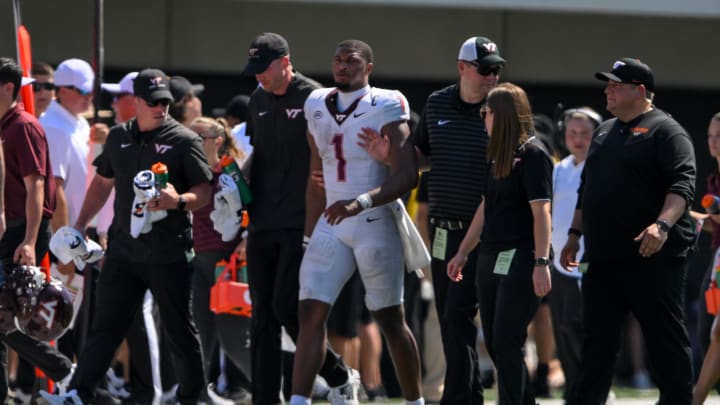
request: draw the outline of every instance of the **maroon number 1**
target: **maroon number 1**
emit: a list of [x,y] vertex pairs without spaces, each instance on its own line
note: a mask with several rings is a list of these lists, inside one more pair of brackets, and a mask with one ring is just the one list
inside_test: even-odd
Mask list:
[[344,157],[343,150],[343,133],[333,135],[332,142],[334,146],[336,161],[337,159],[337,181],[342,182],[346,181],[346,161]]

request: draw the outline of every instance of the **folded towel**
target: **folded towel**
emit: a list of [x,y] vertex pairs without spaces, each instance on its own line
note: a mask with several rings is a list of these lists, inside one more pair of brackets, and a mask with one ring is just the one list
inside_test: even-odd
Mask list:
[[214,210],[210,213],[210,217],[213,222],[213,229],[217,232],[221,234],[221,239],[225,242],[234,240],[241,228],[242,218],[242,210],[243,206],[239,191],[235,182],[232,177],[226,174],[221,174],[218,178],[220,189],[214,196]]
[[78,269],[83,270],[86,264],[95,262],[101,259],[104,253],[102,247],[94,241],[85,239],[81,232],[74,228],[69,226],[63,226],[57,230],[50,240],[49,248],[62,264],[66,264],[73,261]]
[[400,234],[406,266],[407,272],[415,272],[422,276],[421,269],[429,265],[431,261],[431,257],[424,242],[400,199],[396,200],[388,204],[392,210],[394,218]]
[[131,212],[131,237],[136,238],[142,233],[148,233],[152,228],[152,223],[167,217],[167,210],[153,211],[149,211],[146,204],[160,193],[155,189],[155,181],[153,172],[149,170],[144,170],[139,172],[134,179],[133,184],[135,195]]

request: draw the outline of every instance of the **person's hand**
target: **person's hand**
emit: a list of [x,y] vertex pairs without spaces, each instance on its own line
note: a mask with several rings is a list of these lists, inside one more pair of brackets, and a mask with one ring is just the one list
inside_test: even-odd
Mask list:
[[576,259],[577,252],[579,251],[579,238],[573,235],[569,235],[567,241],[560,254],[560,263],[565,270],[569,272],[573,271],[571,267],[577,267],[579,264]]
[[24,242],[16,248],[13,257],[13,261],[20,265],[28,265],[32,266],[36,265],[36,261],[35,252],[34,246],[28,243]]
[[311,181],[317,186],[323,189],[325,185],[323,172],[320,168],[320,170],[312,170],[311,173]]
[[657,224],[653,223],[643,230],[634,240],[636,242],[640,242],[640,246],[639,251],[640,255],[646,258],[651,256],[661,250],[668,237],[667,233],[662,231]]
[[468,259],[467,255],[465,255],[458,253],[448,262],[447,269],[447,274],[450,279],[455,282],[460,282],[463,278],[462,270]]
[[362,132],[357,134],[360,141],[356,143],[363,149],[375,160],[387,164],[390,153],[390,141],[387,135],[383,135],[371,128],[361,128]]
[[323,214],[330,225],[335,225],[341,223],[344,219],[358,214],[363,210],[358,201],[354,199],[352,200],[339,200],[334,203],[325,210]]
[[158,195],[154,198],[149,201],[147,206],[150,211],[167,210],[177,209],[178,203],[179,195],[172,184],[167,183],[166,187],[158,190]]
[[109,128],[106,124],[102,123],[95,123],[91,128],[90,135],[90,139],[92,143],[99,144],[105,144],[109,133]]
[[247,260],[246,255],[246,250],[247,240],[246,238],[240,241],[240,242],[235,248],[233,253],[237,254],[238,259],[241,260]]
[[533,283],[534,289],[536,296],[541,297],[545,296],[550,292],[551,288],[551,277],[548,264],[541,266],[535,266],[533,272]]
[[65,284],[70,285],[74,277],[76,269],[74,262],[72,261],[66,264],[62,264],[59,260],[56,264],[56,267],[59,273],[68,276]]

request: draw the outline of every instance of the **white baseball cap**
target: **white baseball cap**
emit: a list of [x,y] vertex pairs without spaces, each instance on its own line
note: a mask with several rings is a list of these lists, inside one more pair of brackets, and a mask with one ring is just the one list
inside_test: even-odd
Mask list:
[[102,83],[101,88],[106,91],[115,94],[125,93],[134,94],[133,87],[133,82],[138,73],[137,71],[126,74],[118,83]]
[[24,77],[24,75],[21,79],[21,87],[28,85],[36,81],[34,78],[30,77]]
[[74,58],[63,61],[56,70],[55,75],[55,86],[58,87],[73,86],[82,92],[87,94],[92,92],[95,78],[95,74],[90,64],[83,60]]

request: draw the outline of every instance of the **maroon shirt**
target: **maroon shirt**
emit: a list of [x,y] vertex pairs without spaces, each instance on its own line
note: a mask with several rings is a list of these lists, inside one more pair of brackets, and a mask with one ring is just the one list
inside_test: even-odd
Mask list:
[[5,189],[5,213],[7,221],[23,219],[26,217],[25,207],[26,201],[26,192],[23,178],[29,175],[38,174],[45,178],[44,187],[43,216],[47,218],[51,217],[55,208],[55,184],[50,161],[47,141],[45,133],[37,119],[16,104],[0,120],[0,137],[2,144],[6,170]]
[[[210,203],[197,210],[193,211],[192,231],[193,233],[193,247],[196,253],[213,250],[233,251],[242,239],[240,231],[233,241],[227,242],[223,242],[220,234],[213,229],[213,224],[210,218],[210,213],[214,208],[213,204],[214,198]],[[219,172],[214,169],[212,183],[213,193],[220,190],[218,182]]]
[[[707,181],[707,193],[715,195],[720,197],[720,175],[717,171],[708,176]],[[707,219],[711,221],[712,229],[711,249],[714,253],[720,246],[720,224],[716,223],[710,219]]]

